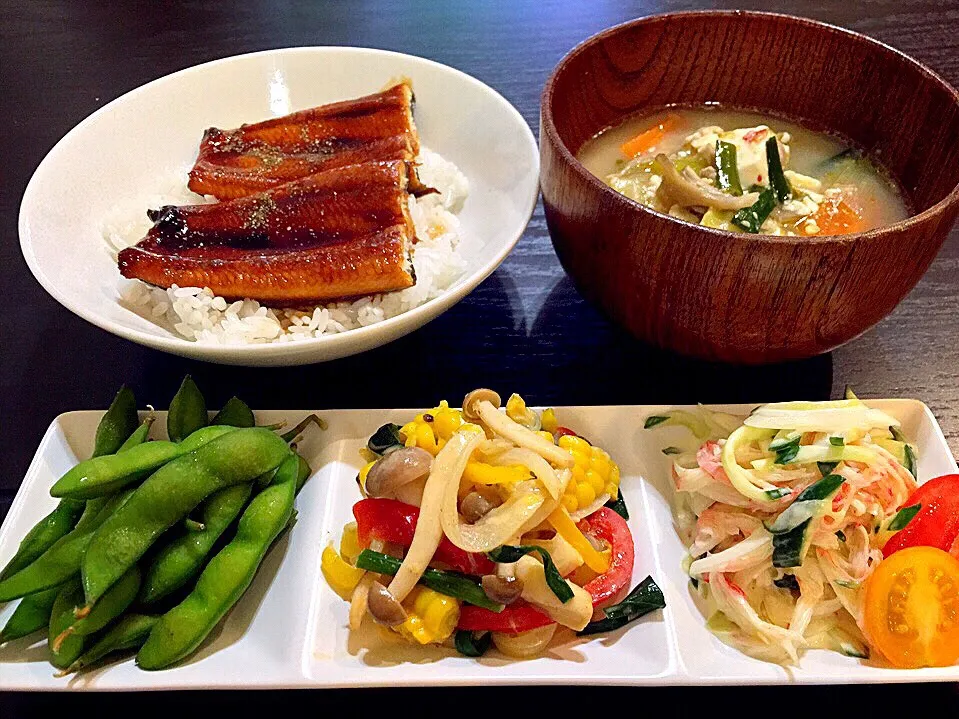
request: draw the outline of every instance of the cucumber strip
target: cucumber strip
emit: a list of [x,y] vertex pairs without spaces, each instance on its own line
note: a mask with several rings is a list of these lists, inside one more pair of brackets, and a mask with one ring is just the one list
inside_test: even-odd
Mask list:
[[805,464],[823,462],[856,461],[866,463],[875,463],[877,459],[876,453],[870,448],[857,445],[846,445],[841,447],[809,445],[798,447],[795,455],[784,462],[779,462],[778,457],[755,460],[751,464],[754,469],[770,469],[779,464]]
[[917,504],[902,508],[897,513],[888,524],[887,530],[892,531],[899,531],[905,528],[921,509],[921,504]]
[[839,475],[830,475],[806,488],[793,502],[770,523],[764,523],[767,530],[774,534],[781,534],[792,530],[807,520],[821,516],[827,508],[827,504],[838,491],[846,479]]

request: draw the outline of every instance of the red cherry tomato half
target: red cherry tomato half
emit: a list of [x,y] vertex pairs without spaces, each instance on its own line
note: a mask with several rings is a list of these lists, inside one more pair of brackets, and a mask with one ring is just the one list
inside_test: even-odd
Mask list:
[[883,548],[884,557],[888,557],[896,552],[909,547],[924,546],[936,547],[959,558],[959,475],[953,474],[939,477],[927,482],[915,490],[903,506],[921,505],[919,511],[904,528],[892,536]]

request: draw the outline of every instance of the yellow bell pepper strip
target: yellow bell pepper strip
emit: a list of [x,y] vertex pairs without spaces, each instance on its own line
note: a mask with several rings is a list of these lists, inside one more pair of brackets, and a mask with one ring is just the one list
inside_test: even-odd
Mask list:
[[554,528],[582,557],[587,566],[601,575],[607,571],[609,563],[602,553],[595,549],[589,541],[576,525],[565,508],[561,507],[548,516],[548,520]]
[[321,558],[321,569],[328,584],[342,599],[349,601],[354,590],[365,574],[364,570],[356,568],[345,561],[331,544],[324,549]]

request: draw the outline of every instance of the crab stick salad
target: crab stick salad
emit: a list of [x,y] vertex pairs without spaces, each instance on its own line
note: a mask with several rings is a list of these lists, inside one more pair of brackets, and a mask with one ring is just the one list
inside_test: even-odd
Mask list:
[[349,627],[356,631],[367,617],[416,645],[451,643],[463,655],[479,657],[492,645],[508,656],[523,658],[542,654],[560,629],[585,635],[615,630],[666,604],[659,588],[649,577],[630,592],[635,552],[621,493],[619,468],[607,452],[558,424],[552,409],[537,413],[514,393],[502,412],[500,396],[482,388],[467,395],[460,410],[444,402],[403,426],[388,423],[375,431],[363,453],[367,462],[357,477],[362,498],[352,507],[355,521],[344,528],[338,551],[332,544],[323,552],[321,567],[330,587],[349,604]]
[[783,664],[796,664],[804,649],[832,649],[854,657],[868,658],[873,649],[897,667],[949,666],[959,659],[959,474],[943,477],[916,486],[917,450],[902,433],[897,418],[868,406],[849,392],[845,400],[822,402],[788,402],[761,406],[744,420],[702,408],[646,418],[646,428],[682,425],[692,430],[700,444],[694,453],[668,447],[662,451],[673,456],[677,524],[688,549],[687,568],[693,588],[706,603],[709,628],[724,641],[755,657]]

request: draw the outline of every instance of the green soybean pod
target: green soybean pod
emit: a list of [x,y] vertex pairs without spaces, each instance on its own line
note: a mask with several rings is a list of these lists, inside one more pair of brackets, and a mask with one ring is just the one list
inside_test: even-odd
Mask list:
[[167,427],[168,435],[172,441],[179,442],[197,430],[208,425],[208,413],[204,397],[190,375],[186,375],[183,380],[179,389],[171,401],[167,416]]
[[[63,499],[52,512],[38,522],[23,538],[16,553],[0,573],[0,580],[7,578],[27,566],[40,556],[58,540],[74,529],[85,509],[85,502],[73,499]],[[135,401],[131,391],[123,386],[98,425],[93,456],[120,451],[140,432],[140,428],[136,429],[127,437],[122,436],[132,417],[135,427],[136,419]],[[119,450],[113,447],[121,437]],[[143,434],[144,441],[149,430],[149,424]]]
[[111,494],[128,485],[139,481],[146,475],[176,458],[193,451],[225,434],[236,431],[233,427],[220,426],[202,428],[179,443],[160,441],[142,443],[117,454],[97,457],[81,462],[66,473],[54,484],[50,491],[52,496],[79,499],[90,499]]
[[210,422],[211,425],[224,425],[245,428],[255,426],[255,418],[253,413],[247,404],[235,396],[232,396]]
[[137,428],[139,422],[134,394],[128,387],[122,386],[99,424],[96,431],[93,456],[101,456],[115,453]]
[[301,455],[297,454],[298,465],[297,469],[296,486],[296,492],[299,493],[309,477],[312,475],[312,470],[306,459]]
[[123,616],[115,624],[110,627],[75,661],[65,670],[64,674],[78,671],[94,664],[109,655],[115,652],[133,649],[137,649],[142,646],[159,617],[150,615],[130,613]]
[[188,531],[175,538],[158,553],[146,571],[139,598],[145,604],[156,602],[184,585],[200,572],[206,559],[219,538],[241,513],[250,497],[253,483],[244,483],[220,490],[205,500],[201,510],[200,522],[204,528],[197,531]]
[[212,558],[198,579],[194,589],[182,602],[161,617],[137,655],[137,665],[144,669],[155,670],[170,666],[193,652],[246,591],[270,546],[288,524],[293,514],[298,460],[291,454],[276,474],[283,480],[272,484],[257,494],[243,512],[234,538]]
[[82,652],[86,641],[86,637],[79,635],[70,636],[58,644],[55,640],[75,621],[75,610],[83,604],[84,597],[81,583],[79,577],[75,576],[63,585],[58,593],[53,605],[49,622],[48,645],[48,650],[51,663],[58,668],[65,668],[78,659]]
[[248,482],[277,466],[291,454],[286,444],[279,436],[263,428],[244,428],[234,430],[161,467],[135,489],[130,499],[97,529],[83,557],[81,572],[88,605],[92,604],[142,556],[166,530],[182,520],[207,497],[225,487]]
[[86,614],[74,620],[54,641],[54,651],[72,635],[86,636],[92,634],[104,628],[125,611],[136,598],[141,582],[141,572],[135,565],[101,597]]
[[16,552],[0,573],[0,580],[6,579],[30,564],[40,556],[58,540],[71,531],[76,525],[85,509],[85,502],[69,499],[65,499],[60,501],[55,509],[40,521],[24,536]]
[[144,419],[137,428],[123,443],[117,451],[117,453],[121,453],[146,442],[149,438],[149,432],[156,418],[151,414]]
[[61,584],[79,571],[82,558],[96,529],[120,506],[133,494],[131,489],[110,497],[90,501],[75,529],[60,539],[32,563],[18,572],[0,582],[0,603],[38,592]]
[[17,606],[0,633],[0,644],[29,635],[48,626],[54,602],[59,591],[59,586],[25,596]]

